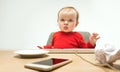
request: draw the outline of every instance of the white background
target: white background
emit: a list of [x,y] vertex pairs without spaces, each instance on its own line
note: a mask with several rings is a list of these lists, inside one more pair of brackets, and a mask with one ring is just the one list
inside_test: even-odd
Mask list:
[[120,41],[120,34],[119,30],[120,22],[120,0],[0,0],[0,49],[11,49],[15,50],[20,49],[37,49],[36,45],[37,46],[38,45],[42,46],[46,44],[49,34],[54,31],[58,31],[59,29],[58,25],[57,24],[57,14],[59,10],[63,7],[68,6],[73,6],[79,11],[80,15],[79,24],[75,29],[75,30],[84,31],[88,31],[91,33],[96,32],[100,34],[102,40],[107,40],[114,43],[117,47],[119,47]]

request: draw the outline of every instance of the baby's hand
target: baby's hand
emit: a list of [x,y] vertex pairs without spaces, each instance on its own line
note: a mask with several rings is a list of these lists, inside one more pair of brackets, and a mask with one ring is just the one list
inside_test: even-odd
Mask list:
[[96,43],[96,42],[100,37],[97,36],[100,34],[96,33],[93,33],[91,37],[89,39],[90,43],[94,46]]

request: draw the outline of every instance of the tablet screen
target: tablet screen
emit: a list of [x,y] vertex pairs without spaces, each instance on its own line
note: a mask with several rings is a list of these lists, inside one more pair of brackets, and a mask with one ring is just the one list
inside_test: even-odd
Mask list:
[[34,64],[38,64],[39,66],[39,64],[44,65],[49,65],[49,66],[53,65],[66,61],[68,59],[62,59],[56,58],[52,58],[47,60],[36,62],[32,63]]

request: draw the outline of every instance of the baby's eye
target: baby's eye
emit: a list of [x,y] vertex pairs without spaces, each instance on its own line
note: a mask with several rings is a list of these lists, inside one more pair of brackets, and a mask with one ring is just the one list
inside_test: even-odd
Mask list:
[[63,19],[59,20],[62,21],[66,21]]
[[71,19],[67,21],[71,22],[74,20]]

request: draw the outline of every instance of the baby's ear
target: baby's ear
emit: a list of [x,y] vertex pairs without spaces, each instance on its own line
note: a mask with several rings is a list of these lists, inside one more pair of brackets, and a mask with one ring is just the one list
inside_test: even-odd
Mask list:
[[80,22],[76,22],[76,27],[79,23]]

